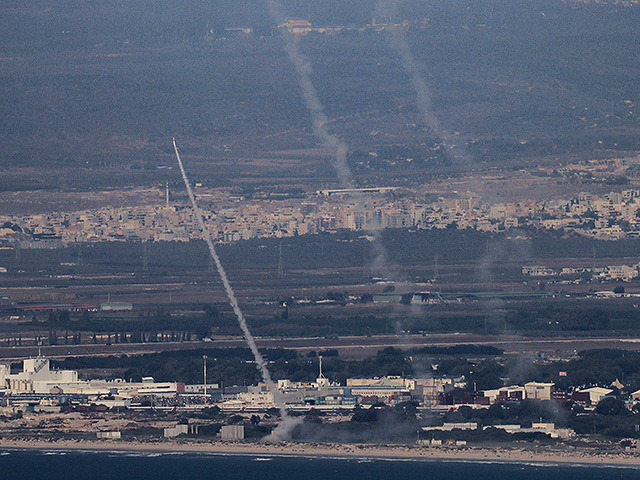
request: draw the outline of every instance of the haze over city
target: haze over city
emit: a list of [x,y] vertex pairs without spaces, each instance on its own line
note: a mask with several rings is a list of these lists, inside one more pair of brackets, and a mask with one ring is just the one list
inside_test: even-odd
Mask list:
[[[640,415],[640,151],[638,35],[640,8],[636,1],[482,0],[452,1],[392,0],[138,1],[102,2],[9,0],[0,7],[0,383],[0,465],[16,465],[34,477],[46,464],[44,453],[71,453],[84,466],[103,461],[104,452],[156,452],[163,460],[138,459],[127,468],[119,453],[113,463],[136,478],[168,475],[161,463],[190,472],[196,464],[169,454],[192,453],[224,478],[238,472],[243,459],[273,462],[270,476],[287,474],[300,456],[310,456],[320,476],[327,463],[344,477],[351,458],[373,463],[354,478],[387,474],[381,459],[412,458],[435,476],[441,460],[453,479],[468,475],[455,461],[485,462],[487,479],[520,462],[540,462],[562,477],[564,464],[626,466],[623,476],[637,474]],[[57,473],[76,479],[62,458]],[[238,466],[224,463],[227,453],[238,455]],[[546,475],[526,465],[528,479]],[[593,478],[614,478],[606,466]]]

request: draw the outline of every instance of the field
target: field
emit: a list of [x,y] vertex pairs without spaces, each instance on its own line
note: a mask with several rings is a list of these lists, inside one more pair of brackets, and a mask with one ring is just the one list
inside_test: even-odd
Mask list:
[[[391,262],[379,271],[369,242],[354,234],[323,235],[296,237],[283,242],[283,274],[278,276],[279,240],[254,240],[220,247],[223,262],[254,334],[267,337],[326,337],[352,335],[463,333],[486,335],[585,336],[637,336],[639,282],[621,284],[524,277],[521,266],[541,261],[549,267],[634,264],[638,247],[636,241],[606,242],[579,238],[542,237],[524,240],[456,230],[415,232],[389,231],[383,240]],[[133,243],[92,244],[84,247],[80,264],[77,247],[49,251],[23,250],[18,261],[12,249],[0,251],[0,264],[7,265],[10,273],[0,277],[0,287],[5,319],[0,325],[0,336],[5,346],[51,345],[194,341],[213,334],[214,338],[241,335],[219,279],[211,269],[203,243],[151,243],[146,270],[142,262],[142,245]],[[118,312],[98,311],[101,302],[131,302],[133,310]],[[612,298],[597,298],[594,293],[624,287],[625,294]],[[424,301],[411,301],[414,293],[424,293]]]
[[[234,2],[190,3],[184,9],[163,0],[152,8],[128,0],[107,8],[99,4],[85,4],[81,10],[70,0],[53,4],[7,1],[0,9],[0,74],[5,94],[0,101],[0,168],[0,191],[70,191],[157,185],[173,178],[164,167],[173,165],[170,138],[176,135],[199,174],[197,179],[211,186],[239,184],[280,185],[336,181],[328,153],[312,135],[309,115],[302,101],[297,78],[262,2],[246,1],[240,9]],[[635,54],[639,8],[602,3],[492,1],[469,5],[456,2],[406,2],[398,15],[411,21],[405,35],[432,97],[430,107],[442,130],[433,133],[419,115],[412,87],[384,32],[369,28],[374,5],[372,1],[358,0],[348,5],[293,1],[285,5],[292,17],[309,14],[313,24],[345,27],[339,35],[312,34],[299,38],[300,48],[313,65],[312,78],[329,119],[328,128],[349,145],[349,162],[358,183],[424,182],[450,168],[455,173],[494,166],[511,168],[632,154],[640,149],[640,126],[635,108],[638,103],[638,69]],[[227,33],[225,27],[253,27],[249,36]]]

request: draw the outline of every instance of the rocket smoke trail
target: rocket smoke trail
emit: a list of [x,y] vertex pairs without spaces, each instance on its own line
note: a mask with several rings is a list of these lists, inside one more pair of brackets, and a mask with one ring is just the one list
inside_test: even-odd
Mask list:
[[[433,110],[432,100],[429,88],[407,41],[403,28],[395,22],[398,11],[398,0],[376,0],[375,9],[375,15],[387,23],[385,30],[391,47],[397,54],[401,65],[410,80],[416,96],[416,104],[424,125],[441,138],[452,154],[454,160],[464,167],[471,167],[473,163],[473,158],[463,146],[456,146],[449,144],[446,129],[440,125]],[[493,264],[503,261],[509,249],[507,240],[502,243],[497,243],[493,248],[499,252],[487,253],[481,260],[479,265],[478,278],[487,283],[496,281],[492,268]],[[494,301],[487,301],[488,310],[496,313],[492,317],[492,323],[496,321],[503,323],[506,331],[506,322],[499,313],[502,306],[499,299]],[[486,184],[475,176],[470,176],[470,181],[476,192],[485,195],[490,192]]]
[[284,404],[279,397],[279,393],[273,381],[264,358],[259,351],[245,319],[215,248],[209,231],[204,222],[203,217],[197,205],[196,200],[181,160],[175,138],[173,138],[173,145],[179,166],[195,215],[208,247],[211,257],[214,261],[228,297],[229,302],[235,314],[246,341],[254,357],[255,361],[264,381],[274,396],[274,400],[281,414],[282,421],[267,439],[273,441],[289,439],[291,430],[298,422],[293,418],[289,416]]
[[375,12],[376,16],[388,19],[389,27],[385,29],[388,33],[391,46],[399,55],[402,66],[410,78],[411,83],[416,95],[417,106],[424,123],[428,127],[435,133],[445,138],[440,131],[437,119],[433,112],[431,95],[428,87],[422,75],[416,62],[410,47],[403,33],[402,29],[395,25],[395,19],[397,12],[397,4],[395,0],[377,0],[375,8]]
[[[342,187],[347,188],[352,186],[352,175],[346,160],[348,149],[347,145],[334,135],[329,132],[327,126],[328,120],[321,102],[311,79],[312,68],[310,62],[300,51],[298,38],[285,29],[280,29],[285,42],[285,50],[299,77],[299,84],[302,91],[305,104],[311,116],[314,135],[327,147],[332,150],[334,167]],[[268,0],[269,12],[278,26],[286,22],[286,14],[281,0]]]
[[395,51],[399,58],[402,67],[408,76],[415,94],[417,108],[425,126],[441,139],[444,145],[449,149],[455,160],[463,165],[468,166],[473,162],[468,153],[463,147],[457,146],[449,142],[447,129],[442,127],[434,113],[431,93],[426,81],[408,43],[402,27],[396,24],[396,17],[398,9],[398,0],[377,0],[375,6],[375,15],[388,23],[385,27],[391,48]]
[[[333,165],[342,188],[348,188],[353,186],[352,173],[346,161],[348,145],[333,134],[329,133],[327,126],[328,120],[321,102],[311,79],[312,67],[310,62],[300,51],[298,37],[290,32],[285,28],[280,28],[284,43],[285,50],[298,75],[299,84],[302,91],[305,104],[311,116],[314,134],[322,143],[333,151]],[[385,272],[388,276],[397,277],[388,266],[386,251],[383,245],[375,224],[367,223],[364,230],[372,232],[374,236],[373,242],[376,255],[374,263],[379,269]],[[275,23],[279,26],[285,23],[287,18],[283,4],[281,0],[268,0],[268,6],[270,14]]]

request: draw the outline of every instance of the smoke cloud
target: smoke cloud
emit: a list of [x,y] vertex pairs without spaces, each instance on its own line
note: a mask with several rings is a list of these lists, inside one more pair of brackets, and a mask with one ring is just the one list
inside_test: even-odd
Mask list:
[[290,417],[267,367],[266,361],[259,351],[238,303],[237,299],[215,248],[209,231],[204,222],[203,217],[197,205],[196,200],[181,160],[175,139],[173,139],[173,145],[179,166],[195,215],[208,247],[211,257],[214,261],[218,273],[223,283],[230,304],[235,314],[246,341],[254,357],[256,365],[269,389],[273,393],[275,402],[280,412],[282,421],[266,440],[273,441],[280,441],[289,439],[292,430],[297,423],[297,419]]
[[[311,116],[314,135],[326,146],[332,150],[334,159],[333,165],[342,188],[348,188],[353,186],[352,173],[346,161],[348,150],[347,144],[328,131],[327,126],[328,120],[311,79],[312,67],[310,62],[300,51],[298,37],[290,32],[285,28],[280,28],[281,34],[284,40],[284,48],[297,73],[305,104]],[[372,236],[373,257],[371,265],[372,271],[379,275],[392,281],[396,284],[403,281],[402,277],[397,270],[391,266],[387,251],[382,240],[378,218],[368,218],[364,225],[364,230]],[[437,130],[437,125],[434,116],[428,117],[431,102],[428,90],[417,69],[408,45],[400,36],[397,42],[400,49],[407,58],[405,64],[414,66],[413,80],[418,93],[419,103],[425,108],[421,109],[424,118],[430,118],[430,126],[433,130]],[[287,20],[286,13],[281,0],[269,0],[268,4],[270,13],[275,23],[279,26],[284,24]],[[396,322],[395,328],[398,334],[403,330],[400,322]],[[356,198],[356,202],[363,203],[363,198]]]

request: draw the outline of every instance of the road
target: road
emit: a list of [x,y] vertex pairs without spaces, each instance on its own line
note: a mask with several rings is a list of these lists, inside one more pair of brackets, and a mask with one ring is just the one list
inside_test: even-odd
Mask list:
[[[607,348],[630,350],[640,350],[640,338],[573,337],[563,338],[530,338],[510,336],[485,336],[465,334],[436,334],[432,335],[420,335],[350,336],[331,338],[257,338],[256,342],[260,348],[283,348],[294,349],[302,352],[337,349],[341,358],[363,358],[373,355],[382,348],[393,347],[404,349],[432,346],[439,346],[443,347],[464,344],[483,346],[492,346],[504,350],[507,355],[528,355],[540,353],[550,356],[566,357],[577,351],[588,349]],[[50,358],[62,358],[74,356],[136,355],[169,351],[199,349],[245,347],[245,342],[240,338],[215,338],[210,341],[150,343],[138,344],[98,344],[64,345],[37,347],[0,347],[0,362],[17,361],[41,354]]]

